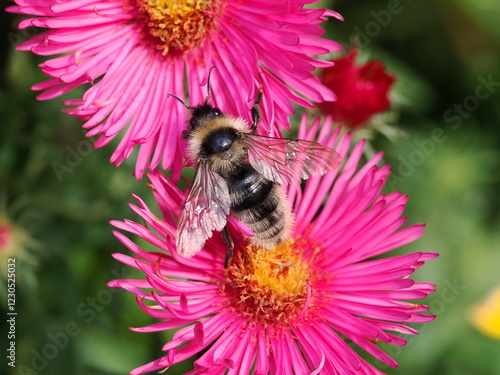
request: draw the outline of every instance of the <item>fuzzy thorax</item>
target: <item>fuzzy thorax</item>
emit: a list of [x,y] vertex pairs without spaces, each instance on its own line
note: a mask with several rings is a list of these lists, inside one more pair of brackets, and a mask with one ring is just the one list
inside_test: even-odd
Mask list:
[[209,120],[201,120],[199,125],[189,133],[188,148],[188,157],[192,163],[197,164],[202,161],[208,163],[210,168],[215,172],[223,176],[228,174],[234,166],[243,162],[247,156],[247,150],[242,140],[236,140],[229,150],[221,154],[208,155],[204,149],[203,144],[210,134],[222,128],[230,128],[240,133],[244,133],[248,132],[248,126],[245,120],[241,118],[233,118],[229,116],[223,116],[218,118]]

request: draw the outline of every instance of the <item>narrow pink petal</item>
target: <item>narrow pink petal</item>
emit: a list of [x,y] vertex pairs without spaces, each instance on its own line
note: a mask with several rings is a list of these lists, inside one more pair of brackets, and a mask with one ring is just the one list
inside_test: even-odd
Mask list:
[[256,327],[257,333],[257,343],[258,349],[257,354],[257,358],[255,366],[255,372],[254,370],[255,375],[264,375],[268,373],[270,367],[269,360],[269,349],[267,340],[264,335],[263,328],[258,326]]
[[130,375],[137,375],[144,374],[152,372],[155,372],[165,367],[158,364],[161,362],[161,359],[157,359],[145,365],[139,367],[135,369],[130,372]]
[[246,329],[243,333],[237,336],[236,347],[230,357],[226,357],[223,362],[225,366],[232,370],[235,374],[240,372],[236,372],[242,360],[247,347],[252,345],[250,341],[251,332],[250,329]]

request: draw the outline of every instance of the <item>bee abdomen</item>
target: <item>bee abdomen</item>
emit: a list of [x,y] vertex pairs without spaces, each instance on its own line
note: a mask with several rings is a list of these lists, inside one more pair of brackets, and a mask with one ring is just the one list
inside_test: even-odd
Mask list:
[[263,218],[262,220],[256,223],[248,224],[253,231],[255,236],[260,240],[265,242],[272,246],[276,245],[283,240],[283,234],[286,224],[286,219],[282,212],[275,211],[270,217]]
[[235,217],[246,224],[254,233],[254,237],[251,238],[251,241],[254,245],[266,248],[272,248],[287,238],[290,226],[291,213],[288,205],[281,198],[281,188],[277,185],[273,184],[273,188],[269,193],[262,201],[257,203],[252,207],[239,211],[233,210]]
[[[253,208],[265,202],[273,188],[274,183],[264,178],[249,165],[242,165],[244,166],[239,166],[234,175],[228,178],[228,186],[231,198],[231,208],[237,212]],[[259,207],[262,211],[260,215],[265,216],[274,210],[277,204],[269,201],[270,205],[263,205]]]
[[249,165],[243,165],[238,167],[234,174],[228,178],[228,185],[231,198],[231,210],[234,217],[247,225],[254,233],[254,237],[250,238],[253,245],[272,248],[288,237],[291,225],[291,210],[281,186],[265,178]]
[[257,206],[249,209],[239,212],[239,215],[244,221],[253,231],[257,233],[261,233],[268,232],[270,228],[275,228],[280,229],[281,225],[281,222],[283,218],[283,214],[280,209],[276,209],[264,215],[259,214],[262,212]]
[[271,248],[288,238],[290,225],[291,215],[290,208],[286,201],[280,198],[281,192],[280,187],[276,186],[273,190],[274,199],[278,199],[279,203],[275,210],[267,216],[261,218],[261,220],[254,223],[250,223],[246,224],[254,231],[254,238],[252,241],[256,244],[266,248]]

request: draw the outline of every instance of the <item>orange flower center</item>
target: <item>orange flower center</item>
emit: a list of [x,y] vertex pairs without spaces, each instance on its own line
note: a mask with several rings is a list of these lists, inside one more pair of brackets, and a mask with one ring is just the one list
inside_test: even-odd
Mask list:
[[185,52],[200,44],[214,27],[217,16],[222,12],[225,2],[220,0],[137,0],[139,11],[145,24],[145,28],[156,48],[162,51],[163,56],[170,52]]
[[233,286],[227,289],[233,300],[231,305],[253,321],[263,323],[282,323],[286,324],[290,319],[302,315],[309,304],[311,293],[310,285],[314,279],[309,263],[302,260],[299,256],[300,240],[296,238],[288,240],[269,250],[248,246],[234,256],[233,260],[227,271],[228,280]]

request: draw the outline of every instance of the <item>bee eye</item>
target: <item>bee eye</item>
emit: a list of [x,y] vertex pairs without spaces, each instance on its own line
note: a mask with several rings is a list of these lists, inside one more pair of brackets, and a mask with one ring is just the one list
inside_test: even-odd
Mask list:
[[221,110],[218,108],[214,108],[213,111],[213,115],[217,117],[221,115]]

